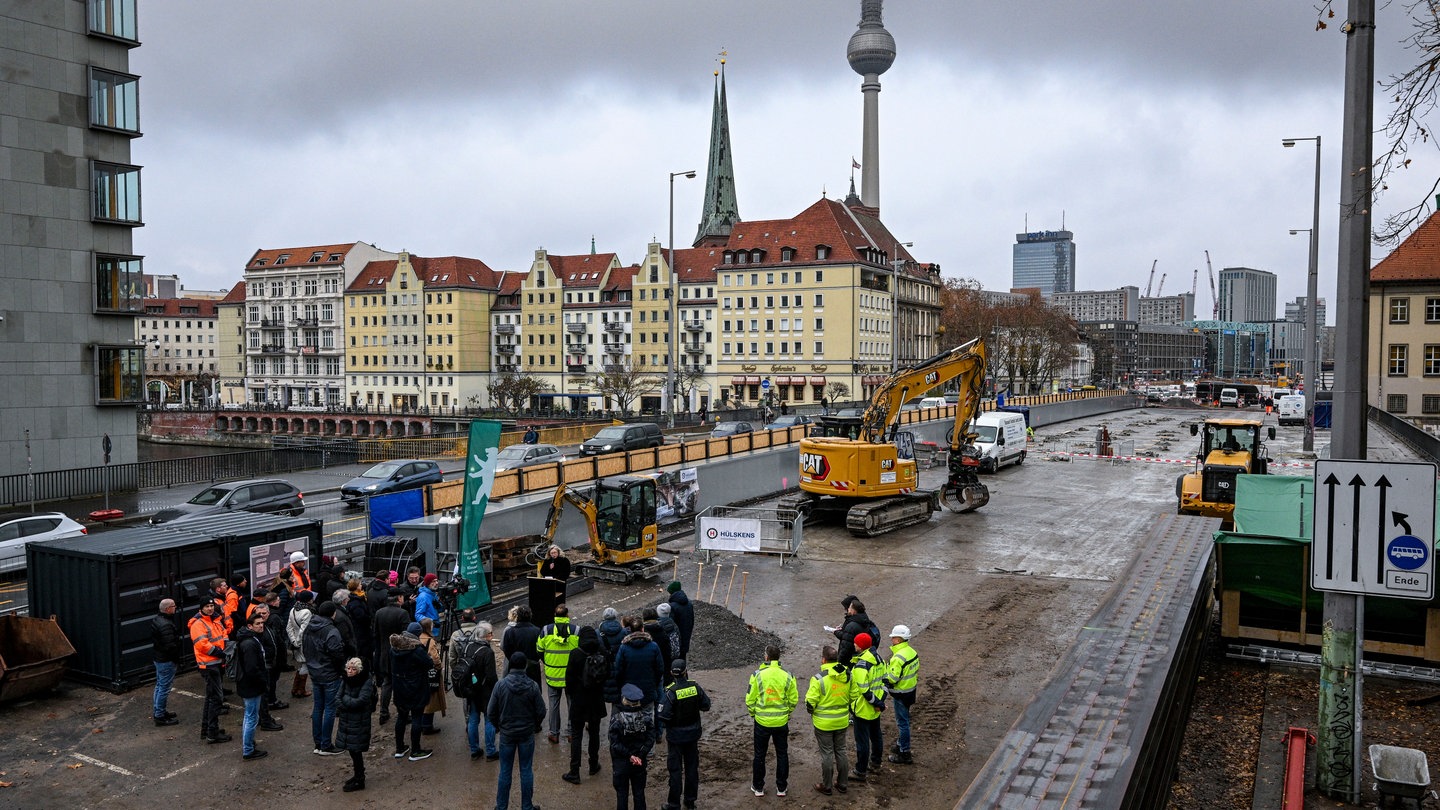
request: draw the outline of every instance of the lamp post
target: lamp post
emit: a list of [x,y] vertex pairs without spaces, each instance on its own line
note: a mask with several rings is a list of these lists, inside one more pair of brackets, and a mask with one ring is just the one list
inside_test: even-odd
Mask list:
[[[1315,170],[1313,216],[1310,238],[1305,335],[1305,357],[1304,361],[1306,425],[1302,448],[1307,452],[1314,452],[1314,419],[1315,393],[1319,378],[1318,335],[1317,313],[1318,309],[1318,227],[1320,212],[1321,146],[1321,135],[1311,137],[1286,139],[1281,142],[1284,147],[1292,147],[1301,141],[1315,141]],[[1298,233],[1299,229],[1291,231],[1292,235]]]
[[892,377],[898,370],[899,341],[900,331],[898,322],[899,278],[900,272],[905,263],[900,253],[900,247],[913,247],[913,242],[895,243],[894,257],[892,261],[892,281],[891,290],[892,294],[891,349],[891,371]]
[[697,175],[695,170],[669,172],[669,246],[668,251],[669,277],[669,298],[668,305],[669,327],[669,345],[667,349],[667,365],[665,395],[665,407],[669,427],[673,428],[675,424],[674,404],[675,380],[675,367],[678,356],[677,317],[678,279],[674,262],[674,178],[681,176],[692,179]]

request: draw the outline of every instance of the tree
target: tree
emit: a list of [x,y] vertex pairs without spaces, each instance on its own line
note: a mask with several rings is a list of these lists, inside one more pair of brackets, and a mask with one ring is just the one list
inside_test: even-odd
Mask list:
[[678,367],[675,372],[676,389],[678,394],[682,395],[685,412],[689,413],[689,404],[692,400],[694,391],[706,380],[706,374],[704,368],[698,365],[685,364]]
[[663,386],[663,381],[636,369],[627,364],[605,365],[604,371],[595,374],[591,380],[591,386],[598,392],[615,402],[622,414],[628,414],[633,403],[641,394]]
[[536,376],[519,372],[506,371],[496,375],[492,380],[490,387],[490,395],[497,406],[513,415],[518,414],[535,395],[552,391],[553,387]]
[[830,403],[835,403],[842,400],[848,399],[850,395],[850,390],[847,384],[843,382],[835,381],[828,384],[825,389],[825,393]]

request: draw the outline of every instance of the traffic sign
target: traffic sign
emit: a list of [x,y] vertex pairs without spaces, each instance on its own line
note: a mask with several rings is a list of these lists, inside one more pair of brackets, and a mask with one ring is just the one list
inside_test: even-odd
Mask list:
[[761,382],[760,386],[763,391],[768,391],[771,387],[771,382],[769,378],[764,378]]
[[1311,564],[1311,586],[1317,590],[1429,600],[1434,596],[1436,465],[1427,463],[1321,460],[1316,462]]

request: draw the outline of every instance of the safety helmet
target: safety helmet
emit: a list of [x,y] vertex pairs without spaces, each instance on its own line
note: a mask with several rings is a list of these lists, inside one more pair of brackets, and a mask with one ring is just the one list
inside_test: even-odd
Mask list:
[[897,637],[907,641],[911,639],[911,632],[907,625],[896,625],[889,634],[893,638]]
[[291,563],[302,562],[306,560],[306,556],[304,552],[300,551],[295,551],[290,555],[289,559]]

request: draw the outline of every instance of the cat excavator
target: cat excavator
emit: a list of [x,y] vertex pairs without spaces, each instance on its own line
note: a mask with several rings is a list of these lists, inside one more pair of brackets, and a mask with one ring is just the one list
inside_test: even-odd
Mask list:
[[586,524],[592,559],[575,565],[576,572],[596,579],[628,585],[636,579],[648,579],[657,576],[670,561],[657,558],[658,531],[656,481],[650,475],[623,475],[597,480],[590,498],[561,483],[557,488],[548,513],[541,547],[548,546],[553,540],[559,525],[563,507],[567,502],[581,513]]
[[[820,517],[827,513],[843,513],[848,530],[855,536],[874,537],[901,527],[927,521],[942,501],[954,512],[971,512],[988,502],[989,490],[978,478],[980,458],[969,426],[979,412],[987,353],[983,342],[977,338],[908,368],[900,369],[876,390],[867,409],[857,419],[822,419],[816,430],[800,442],[800,491],[781,500],[780,508]],[[919,489],[917,465],[910,450],[910,434],[899,431],[898,416],[905,401],[957,379],[959,392],[954,426],[950,432],[949,477],[939,490]]]

